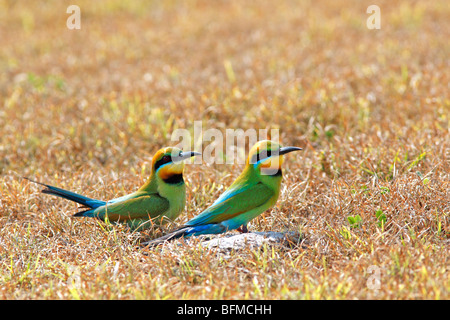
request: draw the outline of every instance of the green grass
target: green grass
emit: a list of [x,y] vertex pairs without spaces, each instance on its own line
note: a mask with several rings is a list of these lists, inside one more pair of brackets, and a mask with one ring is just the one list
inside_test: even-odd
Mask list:
[[[381,30],[366,29],[366,9],[371,3],[363,1],[316,2],[312,1],[252,2],[227,1],[161,2],[126,4],[122,1],[106,0],[95,4],[80,0],[82,30],[66,29],[66,9],[71,3],[58,2],[0,1],[0,299],[449,299],[450,173],[449,116],[449,8],[446,1],[378,1],[382,20]],[[39,187],[18,177],[27,176],[99,199],[110,199],[136,190],[149,175],[149,159],[158,148],[172,144],[169,136],[177,128],[192,130],[195,120],[203,120],[204,129],[280,129],[281,143],[303,147],[302,153],[286,157],[282,191],[276,206],[250,223],[250,231],[301,231],[304,240],[295,248],[268,247],[225,253],[203,248],[196,242],[189,247],[175,242],[164,248],[145,251],[135,249],[139,241],[158,236],[193,217],[212,203],[239,174],[242,165],[186,165],[187,211],[172,225],[142,233],[132,233],[122,226],[109,225],[92,220],[70,218],[77,210],[75,204],[39,193]],[[369,285],[375,270],[379,273],[380,286],[375,290]]]

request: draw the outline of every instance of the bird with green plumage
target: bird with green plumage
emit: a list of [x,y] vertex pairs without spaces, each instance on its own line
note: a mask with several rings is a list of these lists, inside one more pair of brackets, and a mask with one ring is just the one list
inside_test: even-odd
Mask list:
[[156,239],[147,242],[146,245],[151,246],[157,245],[176,238],[207,234],[219,234],[236,229],[247,233],[247,223],[259,215],[275,205],[279,196],[282,178],[282,171],[281,166],[283,162],[283,156],[288,153],[303,149],[296,147],[282,147],[279,143],[268,140],[264,140],[256,143],[251,149],[248,156],[244,170],[241,174],[232,184],[211,206],[176,230]]
[[106,201],[94,199],[66,190],[25,178],[46,187],[41,192],[70,200],[80,204],[84,210],[73,215],[76,217],[89,217],[99,219],[103,221],[107,220],[111,222],[123,223],[127,225],[133,230],[138,231],[161,225],[169,221],[175,220],[183,211],[185,207],[186,197],[186,185],[183,177],[184,165],[184,161],[201,153],[190,151],[183,152],[181,149],[174,147],[167,147],[157,151],[152,160],[151,174],[146,183],[135,192],[112,200]]

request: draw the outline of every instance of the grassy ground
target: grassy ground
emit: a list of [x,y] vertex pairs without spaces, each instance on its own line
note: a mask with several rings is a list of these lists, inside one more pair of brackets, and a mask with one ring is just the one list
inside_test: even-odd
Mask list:
[[[7,299],[360,299],[449,299],[450,204],[449,71],[450,6],[443,1],[166,1],[126,4],[122,1],[0,1],[0,298]],[[224,254],[194,246],[180,246],[173,250],[142,252],[133,247],[141,239],[161,235],[161,230],[140,234],[87,219],[70,218],[77,208],[73,203],[40,194],[39,187],[17,177],[21,174],[96,198],[110,199],[136,190],[149,175],[149,158],[158,148],[172,144],[170,136],[177,127],[192,130],[194,120],[203,120],[204,128],[280,129],[282,144],[304,147],[304,151],[286,157],[282,191],[277,206],[253,221],[250,230],[269,231],[299,230],[304,235],[301,245],[291,249],[269,248]],[[188,165],[185,176],[188,184],[187,211],[176,221],[181,224],[207,207],[240,172],[242,165]],[[66,9],[71,3],[81,7],[81,30],[66,29]],[[381,30],[370,30],[366,27],[367,7],[376,3],[381,9]]]

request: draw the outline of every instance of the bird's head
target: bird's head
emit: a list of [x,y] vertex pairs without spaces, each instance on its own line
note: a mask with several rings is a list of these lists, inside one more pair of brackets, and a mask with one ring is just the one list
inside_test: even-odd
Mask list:
[[191,151],[184,151],[184,153],[181,149],[174,147],[167,147],[161,149],[157,151],[152,160],[152,169],[155,174],[164,181],[169,183],[181,181],[184,168],[184,160],[185,160],[197,155],[201,155],[202,154],[197,152]]
[[302,150],[301,148],[295,147],[283,147],[278,143],[273,141],[267,140],[263,140],[258,142],[251,148],[247,161],[247,166],[252,166],[255,170],[263,175],[281,175],[281,166],[283,162],[283,155],[295,151]]

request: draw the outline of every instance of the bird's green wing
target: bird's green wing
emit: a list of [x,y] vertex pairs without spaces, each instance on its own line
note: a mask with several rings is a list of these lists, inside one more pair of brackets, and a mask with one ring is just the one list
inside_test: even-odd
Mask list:
[[239,215],[266,204],[270,201],[275,194],[273,190],[261,183],[257,183],[238,191],[234,191],[232,196],[217,203],[215,203],[199,215],[186,223],[186,226],[191,226],[202,225],[212,223],[219,223],[233,218]]
[[104,221],[106,215],[110,221],[126,222],[130,220],[141,219],[153,219],[167,212],[169,208],[169,204],[168,200],[156,194],[147,194],[147,193],[126,200],[109,204],[95,210],[93,214]]

